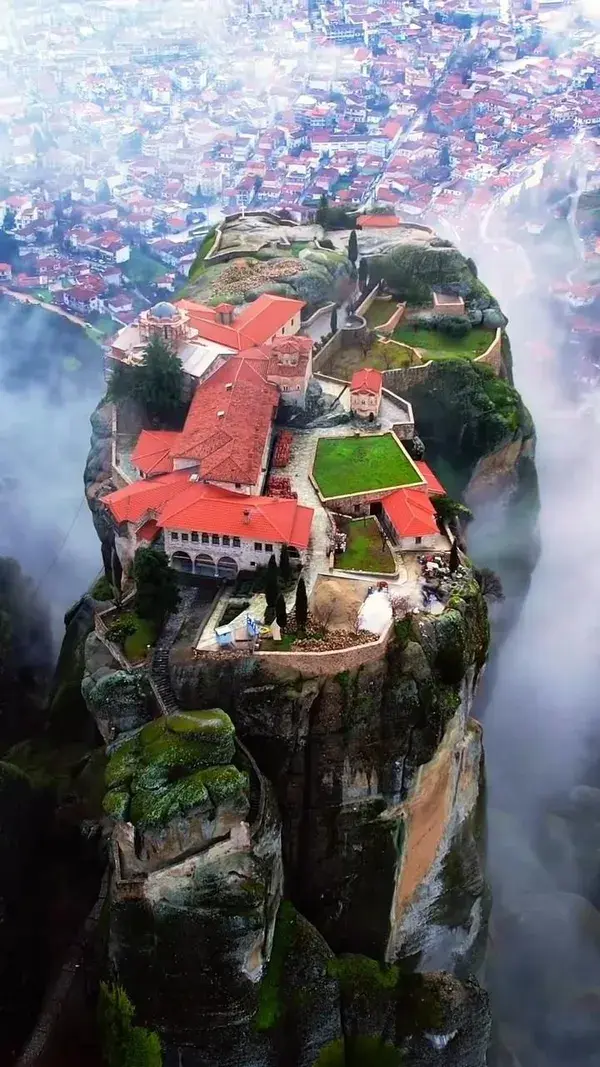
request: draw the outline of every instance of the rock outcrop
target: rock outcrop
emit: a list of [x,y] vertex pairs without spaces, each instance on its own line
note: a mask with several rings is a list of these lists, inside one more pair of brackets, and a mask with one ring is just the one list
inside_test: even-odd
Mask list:
[[[466,579],[440,617],[421,616],[401,623],[380,661],[330,676],[306,677],[271,657],[214,655],[189,662],[172,653],[171,680],[181,706],[191,711],[151,722],[115,749],[107,770],[106,810],[116,819],[111,915],[111,957],[145,1024],[159,1030],[167,1047],[187,1067],[304,1067],[388,1061],[376,1057],[403,1055],[410,1066],[483,1067],[490,1026],[486,995],[468,975],[480,966],[487,914],[481,851],[481,730],[468,714],[488,643],[487,612],[476,582]],[[129,695],[120,671],[112,673],[112,708]],[[218,706],[223,711],[200,713],[192,709]]]

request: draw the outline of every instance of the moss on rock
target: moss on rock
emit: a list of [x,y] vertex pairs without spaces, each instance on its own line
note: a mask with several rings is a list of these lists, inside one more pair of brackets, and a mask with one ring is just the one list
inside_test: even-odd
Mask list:
[[127,818],[140,827],[164,825],[172,819],[194,811],[210,810],[224,805],[244,811],[248,802],[248,775],[230,763],[235,753],[234,728],[228,716],[219,709],[167,715],[149,723],[137,734],[119,746],[110,757],[106,772],[107,794],[104,805],[106,812],[116,818]]

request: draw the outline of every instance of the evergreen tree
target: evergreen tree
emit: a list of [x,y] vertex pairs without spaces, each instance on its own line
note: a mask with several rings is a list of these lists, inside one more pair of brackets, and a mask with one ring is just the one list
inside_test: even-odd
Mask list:
[[279,593],[276,603],[275,608],[276,619],[279,626],[282,630],[285,630],[287,626],[287,612],[285,600],[283,593]]
[[98,184],[96,191],[96,199],[98,203],[109,203],[111,199],[111,192],[110,187],[106,179],[101,179]]
[[458,541],[456,537],[452,542],[450,554],[449,565],[449,569],[452,574],[456,571],[459,565]]
[[316,213],[316,222],[325,228],[327,224],[328,213],[329,209],[329,203],[327,195],[324,193],[320,196],[319,207]]
[[348,244],[348,256],[352,264],[355,265],[358,258],[358,244],[356,230],[352,229],[350,233]]
[[334,305],[331,312],[330,324],[331,332],[336,333],[338,328],[337,309],[337,305]]
[[296,623],[297,629],[301,632],[305,631],[308,618],[308,608],[307,593],[304,579],[300,577],[296,590],[295,607]]
[[276,618],[276,609],[274,605],[267,604],[264,615],[264,623],[266,626],[270,626]]
[[364,257],[359,260],[358,275],[359,283],[362,289],[366,288],[368,284],[368,280],[369,268],[368,261]]
[[179,601],[179,591],[175,572],[169,565],[168,559],[164,551],[155,548],[141,547],[136,551],[133,567],[133,575],[136,585],[136,611],[140,617],[154,622],[160,625],[168,615],[176,609]]
[[279,592],[279,571],[276,559],[273,553],[269,560],[265,582],[265,593],[267,605],[274,608],[276,604]]
[[290,582],[292,575],[292,571],[289,554],[289,550],[287,545],[283,544],[281,549],[279,565],[279,569],[282,581],[283,581],[284,585]]
[[183,414],[184,373],[181,360],[161,338],[155,336],[151,338],[144,350],[144,361],[139,367],[117,362],[110,379],[108,389],[108,399],[115,401],[132,400],[139,405],[149,423],[156,427],[176,428],[181,422]]

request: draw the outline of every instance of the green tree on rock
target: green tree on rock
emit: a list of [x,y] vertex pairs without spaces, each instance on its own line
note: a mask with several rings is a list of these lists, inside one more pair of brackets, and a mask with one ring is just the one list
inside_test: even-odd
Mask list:
[[110,985],[101,982],[98,1003],[98,1020],[101,1037],[104,1063],[108,1067],[162,1067],[163,1061],[159,1035],[144,1028],[133,1026],[134,1008],[124,989],[118,985]]
[[356,231],[354,228],[350,234],[348,244],[348,256],[353,265],[356,264],[358,257],[358,244]]
[[136,586],[136,611],[141,618],[160,624],[176,609],[179,601],[179,591],[175,572],[170,567],[166,554],[160,549],[143,547],[138,549],[135,555],[133,567],[133,575]]
[[295,607],[296,625],[299,632],[305,632],[308,619],[308,604],[306,586],[303,578],[300,577],[296,590]]
[[154,336],[147,344],[144,351],[144,362],[137,367],[119,362],[114,369],[108,386],[108,399],[117,402],[130,400],[139,405],[147,421],[156,428],[177,428],[181,423],[184,412],[184,374],[181,360],[161,338]]
[[274,553],[269,558],[265,582],[265,595],[268,608],[269,607],[275,608],[279,592],[279,570]]

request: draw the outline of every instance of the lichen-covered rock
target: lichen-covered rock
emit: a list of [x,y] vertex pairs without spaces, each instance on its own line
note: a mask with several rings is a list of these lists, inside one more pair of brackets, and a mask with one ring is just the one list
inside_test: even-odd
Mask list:
[[[235,749],[233,724],[227,715],[217,709],[210,711],[186,712],[158,718],[146,725],[140,732],[117,747],[111,756],[106,769],[107,792],[104,804],[107,813],[131,821],[141,833],[138,854],[154,852],[160,847],[164,853],[165,837],[162,829],[175,821],[177,825],[177,848],[184,835],[194,839],[198,847],[202,840],[210,840],[222,830],[223,813],[245,815],[249,807],[247,774],[232,764]],[[202,817],[194,821],[192,815],[201,813]]]
[[116,664],[110,652],[93,631],[87,638],[85,646],[85,671],[81,685],[81,690],[88,708],[104,741],[111,742],[121,734],[138,728],[153,718],[155,703],[147,676],[142,671],[132,672],[121,669],[115,670]]
[[[223,713],[215,709],[156,720],[114,752],[107,769],[109,805],[116,816],[126,796],[130,801],[130,819],[141,792],[155,795],[155,806],[145,797],[139,822],[117,822],[113,836],[113,870],[110,913],[110,951],[112,963],[125,987],[134,991],[140,1019],[161,1033],[168,1053],[188,1064],[236,1067],[242,1062],[260,1067],[269,1044],[254,1027],[263,975],[270,952],[282,885],[280,828],[269,788],[243,750],[235,750],[235,765],[222,762],[233,757],[233,726]],[[207,770],[210,759],[223,761]],[[158,775],[147,777],[153,767]]]

